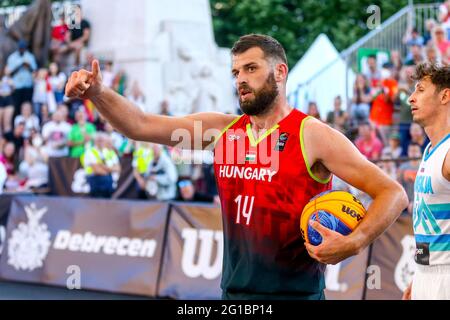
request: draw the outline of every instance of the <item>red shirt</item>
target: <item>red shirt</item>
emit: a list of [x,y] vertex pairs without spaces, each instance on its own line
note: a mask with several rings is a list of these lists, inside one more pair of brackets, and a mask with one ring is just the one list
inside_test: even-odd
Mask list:
[[361,138],[357,139],[355,142],[355,144],[358,149],[367,159],[372,160],[376,160],[380,158],[383,147],[382,143],[378,138],[374,136],[371,140],[367,141]]
[[64,42],[65,40],[66,35],[69,29],[67,25],[65,23],[64,25],[60,25],[56,26],[52,29],[52,39],[58,40],[59,41]]
[[301,146],[301,127],[308,115],[294,109],[290,114],[279,123],[269,135],[260,139],[259,143],[254,139],[249,116],[245,115],[239,118],[216,142],[214,168],[222,209],[224,237],[224,268],[222,286],[224,290],[261,293],[276,292],[317,292],[323,289],[323,266],[311,259],[306,250],[300,231],[300,217],[304,207],[312,197],[331,188],[330,180],[318,182],[308,172]]

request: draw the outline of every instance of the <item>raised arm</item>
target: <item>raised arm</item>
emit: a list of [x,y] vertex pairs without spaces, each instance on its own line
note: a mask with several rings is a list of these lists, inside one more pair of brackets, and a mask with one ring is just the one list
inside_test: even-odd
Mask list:
[[92,65],[92,72],[81,70],[72,74],[66,87],[66,97],[73,98],[90,99],[105,119],[117,130],[133,140],[144,141],[190,149],[202,149],[209,145],[213,139],[237,116],[211,112],[194,114],[183,117],[171,117],[145,113],[125,98],[110,89],[103,86],[101,73],[98,61],[95,60]]
[[[346,182],[371,196],[373,200],[365,217],[357,228],[349,236],[344,237],[339,234],[325,231],[329,239],[328,243],[323,242],[321,246],[315,247],[307,245],[308,250],[312,256],[322,262],[334,264],[348,257],[359,253],[385,231],[398,217],[408,204],[407,195],[401,186],[394,180],[389,177],[375,165],[364,158],[352,143],[344,135],[329,127],[311,118],[305,126],[304,132],[305,146],[310,163],[320,162],[331,172]],[[317,230],[325,227],[315,226]]]

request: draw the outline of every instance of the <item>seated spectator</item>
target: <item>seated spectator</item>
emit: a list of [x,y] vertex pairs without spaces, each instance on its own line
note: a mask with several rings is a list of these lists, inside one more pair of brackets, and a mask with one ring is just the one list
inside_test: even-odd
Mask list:
[[429,45],[425,47],[425,62],[432,64],[438,64],[442,62],[441,56],[435,46],[431,45]]
[[7,179],[7,173],[4,165],[1,161],[0,163],[0,195],[3,194],[4,187]]
[[51,118],[48,106],[47,104],[43,104],[41,107],[40,124],[41,128],[42,127],[47,123],[51,121]]
[[61,104],[63,102],[65,85],[67,80],[67,76],[62,72],[60,72],[59,67],[57,63],[54,62],[49,65],[49,74],[48,81],[51,87],[51,89],[55,97],[56,102],[57,104]]
[[112,142],[112,145],[116,152],[121,156],[124,152],[124,148],[125,148],[127,143],[127,139],[119,133],[115,131],[111,124],[107,122],[105,122],[104,129],[105,129],[105,133],[108,135]]
[[168,116],[172,116],[172,115],[170,111],[169,102],[167,100],[163,100],[160,104],[160,109],[159,114],[162,115]]
[[370,124],[366,122],[359,125],[358,130],[358,137],[355,142],[355,144],[359,151],[368,159],[372,161],[377,160],[380,158],[383,147],[382,142],[377,138],[373,129]]
[[334,110],[329,112],[327,116],[327,123],[334,128],[345,134],[347,132],[348,128],[348,114],[341,108],[342,106],[342,100],[340,96],[336,96],[334,100]]
[[429,45],[432,40],[432,31],[437,24],[437,22],[433,19],[427,19],[425,22],[424,41],[424,45],[427,46]]
[[390,63],[393,67],[393,77],[397,80],[399,80],[400,73],[403,66],[403,62],[399,51],[397,50],[392,50],[391,52],[390,59]]
[[161,145],[153,144],[152,146],[154,154],[154,159],[147,182],[146,190],[150,196],[154,197],[158,200],[163,201],[172,200],[176,198],[178,174],[176,168],[171,159]]
[[27,102],[23,103],[23,104],[21,108],[21,114],[17,116],[14,120],[14,126],[16,126],[20,123],[25,123],[25,129],[23,133],[23,137],[26,139],[29,138],[33,129],[37,131],[39,131],[40,130],[39,119],[33,112],[31,103]]
[[63,120],[62,110],[58,109],[52,116],[52,121],[44,125],[42,131],[42,136],[44,140],[45,144],[45,151],[49,157],[65,157],[69,156],[69,149],[67,143],[69,135],[71,131],[71,125]]
[[367,63],[368,69],[364,74],[365,77],[369,83],[369,86],[372,87],[378,86],[378,83],[381,79],[381,73],[378,67],[378,64],[376,55],[369,55],[367,59]]
[[114,184],[113,173],[120,173],[120,167],[119,160],[115,152],[106,146],[106,139],[105,134],[100,132],[95,134],[94,139],[94,145],[86,150],[81,159],[87,178],[88,183],[90,187],[90,196],[94,198],[110,198],[114,191]]
[[353,93],[351,109],[351,116],[352,120],[356,122],[356,124],[362,123],[367,121],[369,116],[370,110],[370,104],[372,101],[371,90],[369,84],[367,80],[363,74],[358,74],[356,78],[353,90]]
[[404,213],[412,214],[413,203],[414,199],[414,186],[417,173],[420,165],[422,154],[421,146],[415,143],[411,143],[408,147],[407,155],[410,160],[400,165],[397,171],[397,179],[399,183],[403,186],[408,196],[409,202],[409,206],[405,209]]
[[179,196],[176,201],[195,202],[200,202],[213,203],[220,206],[220,199],[218,195],[214,196],[204,193],[198,192],[195,188],[191,180],[183,180],[178,182],[179,192]]
[[420,46],[420,47],[424,46],[424,38],[422,37],[417,29],[418,28],[408,28],[408,29],[403,39],[404,44],[409,47],[409,46],[416,45]]
[[48,183],[49,170],[48,166],[37,148],[33,145],[26,148],[25,153],[24,159],[19,166],[19,174],[25,181],[23,188],[30,191],[41,188],[47,187]]
[[28,101],[32,101],[33,91],[33,74],[37,69],[36,59],[32,53],[28,51],[28,43],[21,39],[18,43],[18,50],[10,55],[7,60],[7,67],[8,73],[13,80],[14,90],[13,94],[14,112],[14,117],[20,113],[20,109],[23,103]]
[[137,81],[134,81],[130,92],[127,97],[130,101],[140,108],[143,112],[147,113],[145,102],[145,97]]
[[70,148],[70,157],[75,158],[79,158],[84,154],[86,145],[88,145],[92,142],[94,134],[96,133],[96,127],[91,123],[87,122],[87,116],[83,109],[79,108],[75,115],[76,123],[72,127],[68,137],[68,141],[67,144]]
[[393,155],[389,152],[385,153],[381,157],[380,161],[377,162],[378,167],[384,171],[391,179],[395,180],[397,177],[397,173],[396,171],[397,169],[395,161],[390,160],[393,159]]
[[14,89],[13,85],[13,80],[8,76],[6,72],[6,67],[4,70],[0,70],[0,135],[1,135],[12,130],[12,121],[14,113],[14,106],[12,96]]
[[423,62],[424,61],[423,48],[422,46],[415,44],[414,44],[410,46],[410,50],[407,56],[405,63],[405,65],[409,65],[409,66],[413,65],[417,65]]
[[103,68],[102,73],[103,81],[103,85],[109,88],[112,88],[115,75],[113,69],[113,62],[111,61],[106,61]]
[[321,116],[319,110],[319,109],[316,102],[309,102],[308,107],[307,113],[308,115],[313,117],[321,121],[322,121]]
[[389,142],[388,146],[385,147],[382,152],[382,157],[385,159],[390,159],[388,158],[390,155],[391,159],[397,159],[401,156],[402,152],[400,137],[399,133],[395,132],[391,134],[389,138]]
[[25,121],[22,120],[17,123],[12,132],[5,133],[2,138],[7,142],[11,142],[14,144],[16,152],[19,154],[24,144]]
[[410,127],[410,131],[411,143],[415,143],[421,146],[422,153],[424,152],[426,148],[429,143],[429,140],[425,134],[423,129],[420,125],[416,123],[412,123]]
[[432,42],[435,47],[439,50],[440,54],[442,57],[446,56],[447,51],[448,47],[449,49],[450,43],[447,37],[446,31],[443,27],[438,25],[433,30],[432,35]]
[[0,161],[4,166],[6,170],[8,176],[15,176],[16,174],[16,160],[17,162],[16,150],[15,145],[11,142],[7,142],[4,146],[1,154],[0,155]]

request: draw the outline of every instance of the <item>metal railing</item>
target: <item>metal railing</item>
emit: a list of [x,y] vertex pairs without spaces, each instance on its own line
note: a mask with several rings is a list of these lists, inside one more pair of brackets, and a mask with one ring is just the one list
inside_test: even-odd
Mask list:
[[[420,33],[424,35],[425,29],[425,20],[432,19],[438,20],[439,8],[440,3],[434,3],[432,4],[423,4],[407,6],[403,8],[385,21],[379,26],[373,30],[346,49],[342,51],[336,59],[332,61],[324,67],[320,69],[306,81],[297,85],[297,90],[308,85],[313,81],[321,76],[336,64],[343,61],[347,64],[347,73],[345,77],[347,87],[346,91],[348,96],[349,90],[348,91],[349,71],[359,72],[358,61],[358,51],[363,48],[385,50],[390,52],[393,50],[398,50],[402,57],[406,56],[408,47],[402,41],[408,29],[413,26],[417,28]],[[347,102],[349,97],[347,96]]]

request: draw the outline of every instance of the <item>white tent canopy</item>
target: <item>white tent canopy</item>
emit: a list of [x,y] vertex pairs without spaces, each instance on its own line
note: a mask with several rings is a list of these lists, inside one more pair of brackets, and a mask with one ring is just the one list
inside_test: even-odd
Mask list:
[[317,102],[322,118],[325,118],[327,112],[333,109],[333,101],[337,94],[341,96],[343,103],[342,107],[345,111],[347,104],[347,98],[346,91],[348,88],[348,96],[351,97],[355,75],[352,70],[348,70],[348,85],[346,89],[346,81],[347,73],[345,61],[340,57],[339,53],[329,39],[325,34],[321,34],[316,39],[305,54],[289,73],[289,78],[287,84],[287,88],[289,103],[300,110],[306,112],[308,102],[312,101]]

